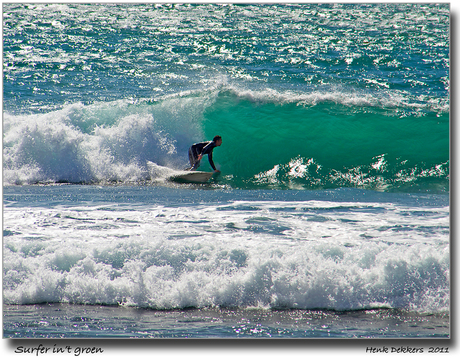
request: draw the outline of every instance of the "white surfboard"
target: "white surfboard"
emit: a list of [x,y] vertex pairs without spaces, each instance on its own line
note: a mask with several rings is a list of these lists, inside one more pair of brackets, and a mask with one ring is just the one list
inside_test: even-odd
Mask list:
[[147,161],[147,166],[149,170],[150,176],[152,180],[168,180],[183,183],[204,183],[208,181],[214,174],[211,172],[193,171],[177,170],[159,165],[155,163]]
[[180,182],[204,183],[206,182],[212,177],[213,173],[209,172],[195,171],[185,171],[185,173],[181,174],[174,175],[169,178],[169,180]]

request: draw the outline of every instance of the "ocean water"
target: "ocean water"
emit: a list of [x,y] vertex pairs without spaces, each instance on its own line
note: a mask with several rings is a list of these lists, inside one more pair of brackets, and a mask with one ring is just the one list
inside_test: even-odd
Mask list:
[[[3,266],[4,338],[112,338],[116,337],[197,338],[275,337],[280,338],[450,338],[450,9],[449,4],[223,4],[3,4]],[[188,146],[220,134],[224,144],[214,150],[214,161],[222,173],[204,185],[171,183],[164,174],[149,171],[147,160],[177,170],[188,166]],[[211,170],[205,158],[200,169]]]

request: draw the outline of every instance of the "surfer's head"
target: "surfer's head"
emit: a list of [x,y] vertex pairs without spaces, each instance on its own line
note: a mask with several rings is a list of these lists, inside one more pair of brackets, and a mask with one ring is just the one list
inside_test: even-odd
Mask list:
[[222,144],[222,140],[221,136],[218,135],[214,137],[213,140],[213,142],[217,145],[215,146],[220,146]]

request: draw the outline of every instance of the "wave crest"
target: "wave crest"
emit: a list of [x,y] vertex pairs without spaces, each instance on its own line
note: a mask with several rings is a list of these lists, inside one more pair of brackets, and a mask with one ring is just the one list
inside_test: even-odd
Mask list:
[[[405,189],[417,186],[448,190],[449,172],[449,115],[432,112],[407,112],[404,101],[383,103],[380,98],[368,94],[363,97],[344,92],[305,93],[281,92],[269,89],[257,91],[239,89],[223,81],[206,91],[191,91],[154,99],[116,101],[87,105],[76,103],[45,114],[4,114],[4,180],[6,184],[58,183],[62,182],[77,183],[144,182],[149,180],[148,161],[175,169],[182,169],[188,165],[187,151],[190,145],[196,142],[210,139],[219,133],[224,139],[224,144],[215,151],[214,161],[224,174],[221,180],[232,187],[269,187],[309,189],[347,186],[381,190]],[[211,170],[204,160],[202,170]]]

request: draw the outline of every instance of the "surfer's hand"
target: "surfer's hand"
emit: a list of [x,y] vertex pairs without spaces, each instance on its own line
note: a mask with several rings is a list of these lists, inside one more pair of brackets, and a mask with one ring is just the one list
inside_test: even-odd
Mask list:
[[200,154],[198,156],[198,160],[201,160],[203,156]]
[[214,170],[214,173],[220,173],[220,170],[216,170],[218,169]]

